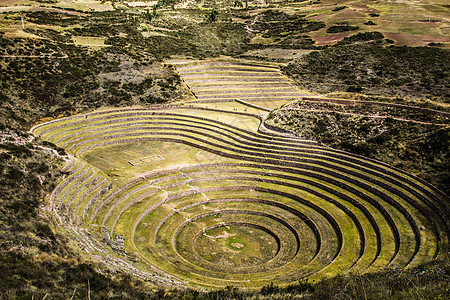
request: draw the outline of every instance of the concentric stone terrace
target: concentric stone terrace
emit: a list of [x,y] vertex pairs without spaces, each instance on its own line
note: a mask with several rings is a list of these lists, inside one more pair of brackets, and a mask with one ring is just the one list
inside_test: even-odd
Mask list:
[[73,157],[65,168],[67,175],[52,194],[50,203],[56,217],[85,250],[115,268],[125,270],[143,278],[166,283],[215,288],[230,285],[254,288],[273,282],[278,284],[291,283],[307,276],[328,276],[348,271],[361,272],[372,271],[389,266],[411,266],[445,255],[448,247],[449,215],[446,196],[422,180],[376,161],[321,146],[313,142],[278,134],[261,126],[261,111],[235,103],[227,106],[199,107],[191,106],[115,109],[74,116],[42,124],[32,129],[33,133],[66,149]]

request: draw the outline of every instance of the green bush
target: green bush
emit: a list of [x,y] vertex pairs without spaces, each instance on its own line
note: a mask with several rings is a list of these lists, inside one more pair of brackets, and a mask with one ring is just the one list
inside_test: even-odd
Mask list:
[[359,27],[358,26],[344,25],[334,25],[328,28],[327,28],[326,32],[329,33],[339,33],[343,32],[352,31],[359,29]]
[[384,39],[384,35],[382,33],[378,32],[374,31],[376,32],[361,32],[349,37],[345,37],[340,43],[341,44],[347,44],[355,42],[368,41],[376,40],[380,40]]
[[348,7],[346,6],[340,6],[333,8],[332,11],[336,11],[334,12],[342,10]]
[[207,19],[211,22],[215,22],[217,20],[219,13],[220,12],[216,9],[212,9],[209,13]]
[[364,23],[366,25],[373,26],[377,25],[377,24],[370,20]]

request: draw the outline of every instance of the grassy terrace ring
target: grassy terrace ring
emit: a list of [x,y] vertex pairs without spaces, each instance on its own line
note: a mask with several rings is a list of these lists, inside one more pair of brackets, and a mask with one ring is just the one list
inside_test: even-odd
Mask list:
[[312,141],[308,141],[260,128],[265,111],[236,102],[224,102],[138,108],[127,108],[104,110],[57,120],[35,126],[32,130],[33,134],[66,149],[72,157],[64,168],[67,174],[51,195],[49,205],[55,217],[70,236],[90,255],[111,267],[160,284],[175,286],[190,286],[208,289],[231,285],[248,288],[257,288],[270,283],[289,284],[306,277],[318,278],[348,272],[370,272],[381,268],[413,266],[437,258],[445,258],[448,249],[449,219],[448,198],[423,180],[374,160],[321,146]]

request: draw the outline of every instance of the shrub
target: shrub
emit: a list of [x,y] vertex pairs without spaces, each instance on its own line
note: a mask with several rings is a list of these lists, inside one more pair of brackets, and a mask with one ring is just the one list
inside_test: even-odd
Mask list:
[[2,143],[4,144],[0,144],[0,149],[2,149],[6,150],[11,154],[17,157],[22,158],[30,157],[32,154],[31,152],[26,146],[22,145],[19,144],[19,145],[11,143]]
[[384,35],[382,33],[378,32],[361,32],[351,36],[350,37],[346,37],[341,41],[337,44],[350,44],[356,42],[369,41],[376,40],[380,40],[384,39]]
[[208,17],[208,21],[213,22],[215,22],[217,20],[219,13],[220,12],[216,9],[213,9],[209,12]]
[[351,31],[357,30],[359,28],[358,26],[344,25],[335,25],[330,27],[325,31],[328,33],[337,33]]
[[443,44],[439,42],[432,42],[428,43],[428,46],[431,47],[444,47],[444,44]]
[[346,6],[339,6],[334,8],[333,7],[332,11],[339,11],[344,9],[348,7]]

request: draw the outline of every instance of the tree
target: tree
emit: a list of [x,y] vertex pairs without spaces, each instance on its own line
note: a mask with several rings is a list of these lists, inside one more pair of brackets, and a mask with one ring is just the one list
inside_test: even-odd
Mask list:
[[143,17],[150,21],[152,20],[153,16],[150,12],[150,11],[148,8],[147,11],[142,13]]
[[212,9],[209,14],[208,19],[211,22],[215,22],[217,19],[219,12],[217,9]]

